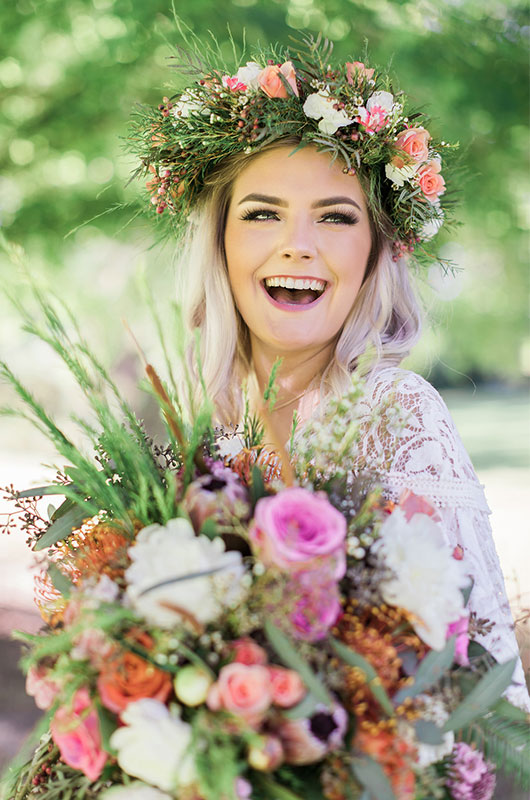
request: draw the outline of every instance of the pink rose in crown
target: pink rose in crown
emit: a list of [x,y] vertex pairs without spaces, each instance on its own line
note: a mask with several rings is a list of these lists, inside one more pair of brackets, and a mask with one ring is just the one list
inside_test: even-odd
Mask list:
[[101,735],[97,713],[92,703],[87,688],[81,688],[74,694],[71,707],[61,707],[55,714],[51,722],[50,728],[53,739],[60,751],[61,757],[66,764],[82,772],[93,782],[98,779],[107,760],[107,753],[102,749]]
[[346,62],[347,76],[347,81],[352,85],[362,82],[364,80],[372,80],[374,73],[374,68],[366,68],[363,62],[353,61],[355,62]]
[[207,704],[211,711],[225,710],[244,719],[250,725],[256,728],[260,724],[272,702],[272,685],[268,669],[264,666],[258,665],[248,666],[244,664],[234,662],[222,668],[217,681],[210,687],[207,699]]
[[268,659],[266,651],[249,637],[243,637],[233,642],[230,645],[234,653],[234,662],[241,663],[250,666],[255,664],[262,665],[266,664]]
[[291,61],[286,61],[281,66],[272,64],[266,67],[262,70],[258,77],[258,82],[260,87],[269,98],[288,98],[288,92],[280,75],[284,78],[292,89],[295,95],[299,96],[296,80],[296,73]]
[[414,161],[419,162],[427,161],[428,157],[428,143],[431,137],[428,131],[422,127],[416,128],[408,128],[400,133],[395,144],[397,148],[407,153]]
[[346,520],[342,514],[332,506],[324,493],[315,494],[303,488],[296,487],[286,489],[273,496],[260,499],[256,505],[254,518],[249,533],[251,543],[259,558],[268,566],[276,566],[283,570],[290,571],[314,569],[322,565],[329,566],[331,561],[334,578],[338,580],[343,577],[346,568],[345,555]]
[[426,199],[433,203],[437,200],[437,198],[445,192],[445,182],[440,173],[441,169],[441,164],[439,160],[431,160],[418,170],[417,177],[420,187]]

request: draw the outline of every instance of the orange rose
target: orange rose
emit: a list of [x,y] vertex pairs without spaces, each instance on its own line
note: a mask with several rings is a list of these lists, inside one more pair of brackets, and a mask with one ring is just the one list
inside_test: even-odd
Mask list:
[[435,202],[438,197],[445,192],[445,182],[440,173],[441,167],[440,162],[436,160],[430,160],[427,164],[420,168],[417,174],[419,184],[422,191],[426,198],[431,202]]
[[272,687],[268,669],[260,665],[253,665],[249,666],[235,662],[221,668],[218,680],[210,689],[207,700],[208,707],[214,711],[223,709],[243,718],[250,726],[257,727],[262,720],[272,701]]
[[296,83],[296,74],[292,62],[288,61],[279,66],[277,65],[269,65],[260,72],[258,76],[258,83],[267,96],[271,98],[287,98],[288,94],[287,90],[280,76],[280,73],[289,84],[296,96],[298,96],[298,89]]
[[273,666],[269,668],[269,674],[271,679],[273,702],[276,705],[284,708],[288,708],[293,706],[300,702],[305,695],[306,691],[304,684],[297,672],[287,669]]
[[346,62],[347,76],[348,83],[352,84],[363,81],[363,79],[368,80],[372,79],[374,72],[373,68],[370,69],[366,68],[363,62],[354,61],[356,62]]
[[428,143],[431,138],[429,132],[420,126],[419,128],[409,128],[403,131],[397,136],[396,147],[406,152],[415,162],[422,162],[427,160],[428,156]]
[[415,776],[410,766],[413,760],[415,752],[412,746],[394,734],[383,731],[376,734],[357,730],[353,742],[354,746],[371,756],[380,764],[391,783],[396,796],[403,800],[413,800],[415,793]]
[[[171,676],[166,672],[159,669],[140,656],[128,651],[121,651],[117,657],[109,661],[98,677],[97,686],[103,705],[115,713],[119,714],[126,708],[129,703],[144,698],[152,698],[165,702],[172,690]],[[147,649],[152,648],[152,639],[146,634],[140,633],[135,635],[135,641]]]

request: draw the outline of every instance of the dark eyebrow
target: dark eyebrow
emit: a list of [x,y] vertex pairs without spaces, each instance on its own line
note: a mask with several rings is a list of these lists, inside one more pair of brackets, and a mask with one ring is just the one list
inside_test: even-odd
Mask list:
[[[362,210],[358,203],[348,196],[336,196],[319,200],[312,204],[311,208],[320,208],[334,205],[347,204],[354,205],[360,212]],[[255,193],[251,193],[246,196],[240,201],[238,205],[250,201],[261,202],[282,207],[287,207],[287,202],[278,197],[259,194]]]

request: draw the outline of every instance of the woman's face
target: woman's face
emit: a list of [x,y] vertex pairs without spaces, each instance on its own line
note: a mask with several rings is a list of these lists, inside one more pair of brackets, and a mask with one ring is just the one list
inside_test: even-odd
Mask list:
[[265,153],[252,160],[241,172],[235,182],[225,228],[225,247],[229,278],[237,307],[249,329],[253,348],[261,345],[277,354],[321,348],[334,342],[352,306],[362,284],[371,247],[371,233],[365,198],[357,177],[342,173],[342,163],[308,145],[292,155],[293,146],[287,145]]

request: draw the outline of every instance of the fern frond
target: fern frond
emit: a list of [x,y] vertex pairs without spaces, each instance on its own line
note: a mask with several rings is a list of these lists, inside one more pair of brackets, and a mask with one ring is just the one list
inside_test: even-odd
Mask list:
[[523,789],[530,789],[530,726],[527,721],[517,722],[509,720],[497,713],[491,712],[476,720],[463,731],[464,738],[469,742],[474,742],[483,751],[485,756],[495,763],[498,769],[512,776]]

